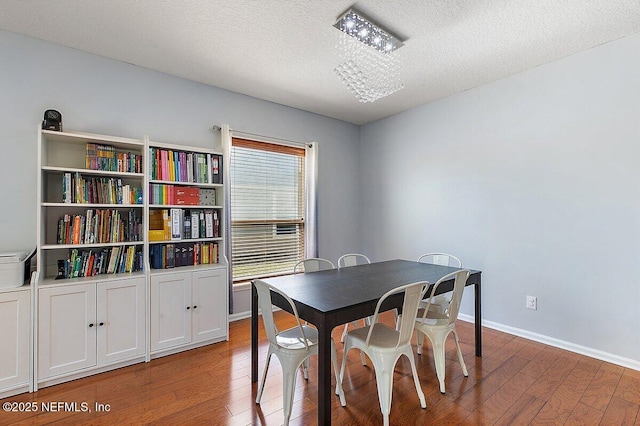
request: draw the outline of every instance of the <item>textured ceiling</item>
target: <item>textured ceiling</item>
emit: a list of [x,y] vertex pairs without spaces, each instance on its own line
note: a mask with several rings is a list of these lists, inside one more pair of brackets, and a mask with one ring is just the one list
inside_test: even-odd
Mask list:
[[326,0],[133,0],[0,0],[0,28],[170,74],[357,124],[373,121],[628,35],[640,32],[640,0],[366,0],[355,3],[357,8],[406,40],[405,45],[395,53],[402,62],[402,78],[406,88],[373,103],[359,103],[332,71],[338,60],[335,49],[340,33],[332,26],[338,16],[354,4],[350,1]]

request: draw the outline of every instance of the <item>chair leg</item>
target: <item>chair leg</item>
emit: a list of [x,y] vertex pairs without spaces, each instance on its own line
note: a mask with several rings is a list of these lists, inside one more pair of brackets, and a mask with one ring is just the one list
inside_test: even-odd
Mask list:
[[303,376],[305,380],[308,380],[308,372],[309,362],[309,358],[306,358],[301,365],[302,370],[303,372]]
[[421,331],[417,330],[416,336],[417,338],[417,354],[421,355],[422,353],[423,346],[424,340],[424,335]]
[[440,387],[440,391],[443,395],[445,392],[445,346],[446,334],[444,337],[436,336],[432,341],[435,365]]
[[266,379],[271,356],[272,356],[272,352],[270,350],[267,356],[267,357],[262,379],[258,392],[256,399],[256,405],[260,403],[261,398],[265,384]]
[[294,397],[295,387],[295,383],[297,368],[285,368],[291,366],[283,366],[283,400],[284,422],[284,426],[288,425],[290,419]]
[[420,402],[422,409],[426,408],[426,404],[425,397],[420,384],[414,357],[410,345],[404,355],[409,359],[416,389]]
[[340,387],[343,391],[342,383],[344,378],[345,369],[347,362],[347,356],[348,352],[351,348],[351,343],[349,339],[347,338],[345,342],[345,344],[343,350],[342,364],[341,364],[339,377]]
[[458,357],[463,373],[464,377],[468,377],[468,372],[462,354],[459,342],[459,338],[456,329],[452,329],[453,333],[457,350]]
[[367,365],[365,353],[362,351],[360,351],[361,362],[363,366],[365,366]]
[[337,353],[334,345],[332,340],[331,350],[332,350],[331,356],[332,360],[332,365],[334,370],[334,374],[336,379],[336,386],[335,393],[339,395],[341,406],[346,407],[346,401],[342,387],[340,376],[337,364]]
[[346,323],[344,327],[343,333],[342,333],[340,341],[343,343],[344,343],[346,336],[348,332],[348,327],[349,323]]
[[384,426],[389,426],[389,417],[392,399],[393,381],[393,375],[394,365],[385,365],[381,362],[378,364],[374,361],[374,367],[376,371],[376,380],[381,411],[383,415],[383,422]]

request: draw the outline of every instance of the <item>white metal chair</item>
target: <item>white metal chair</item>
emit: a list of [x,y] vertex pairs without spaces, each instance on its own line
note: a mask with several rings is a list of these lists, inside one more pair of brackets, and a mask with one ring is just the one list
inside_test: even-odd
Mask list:
[[301,261],[297,263],[294,267],[294,274],[302,272],[314,272],[332,269],[335,269],[335,265],[330,261],[326,259],[320,258],[309,258]]
[[[398,287],[384,294],[377,303],[372,319],[372,325],[349,331],[347,335],[344,348],[343,361],[340,372],[340,381],[344,380],[344,375],[348,350],[356,348],[366,353],[372,361],[375,369],[379,400],[385,426],[389,425],[389,415],[391,407],[393,384],[393,374],[395,366],[399,358],[404,355],[409,359],[416,389],[422,408],[426,408],[425,397],[420,385],[419,379],[411,346],[411,339],[419,305],[424,293],[425,286],[429,283],[424,281]],[[377,321],[381,305],[388,297],[399,293],[404,293],[404,299],[400,323],[397,330]]]
[[[349,267],[354,266],[361,264],[369,264],[371,263],[369,259],[366,255],[360,254],[350,253],[352,254],[346,254],[340,257],[337,263],[339,268]],[[341,342],[344,342],[348,329],[349,323],[346,323],[341,338]],[[370,317],[363,320],[363,325],[365,326],[369,324]],[[357,321],[352,321],[351,324],[357,327]],[[366,362],[363,357],[363,365],[366,365]]]
[[[414,325],[417,332],[417,350],[418,354],[422,354],[422,347],[425,335],[430,340],[433,347],[434,360],[441,393],[445,394],[445,343],[449,334],[453,332],[458,357],[464,376],[467,377],[468,373],[463,358],[459,343],[459,339],[455,327],[455,322],[458,316],[460,306],[463,292],[465,285],[470,274],[470,270],[461,270],[446,275],[439,279],[432,288],[431,295],[427,302],[427,306],[421,310],[422,315],[418,315]],[[441,313],[436,311],[430,310],[430,301],[441,282],[449,280],[455,278],[453,296],[445,311]]]
[[[326,270],[335,269],[334,264],[330,261],[326,259],[322,258],[308,258],[298,262],[294,267],[293,274],[302,273],[308,273],[321,271]],[[309,362],[307,358],[303,364],[302,368],[305,379],[308,378],[308,373],[307,371]]]
[[[341,268],[355,266],[363,264],[371,264],[370,259],[366,255],[353,253],[343,255],[339,258],[337,263],[339,269]],[[349,323],[346,323],[340,340],[343,343],[348,332]],[[367,317],[362,320],[364,326],[371,324],[371,317]],[[361,351],[361,361],[363,365],[366,365],[366,359],[363,353]],[[358,325],[357,321],[353,321],[350,323],[357,327]]]
[[[453,255],[445,253],[427,253],[419,257],[417,261],[424,263],[461,268],[462,264],[461,260],[457,257]],[[446,293],[435,296],[431,302],[430,310],[442,313],[446,310],[450,302],[452,296],[451,292]],[[426,301],[422,302],[420,307],[423,308],[426,306]]]
[[[318,335],[317,330],[301,323],[294,303],[287,295],[278,289],[259,280],[255,280],[254,284],[257,290],[265,330],[269,340],[269,348],[262,379],[256,399],[256,404],[260,404],[261,397],[263,392],[271,357],[274,353],[281,364],[283,373],[283,397],[284,425],[288,425],[294,397],[296,373],[298,368],[312,356],[318,353]],[[281,295],[290,305],[297,323],[295,327],[283,331],[279,331],[273,317],[271,295],[272,291]],[[337,364],[337,356],[335,346],[332,339],[331,344],[331,353],[332,363],[336,380],[336,393],[340,396],[341,405],[345,407],[346,403],[339,379]]]
[[366,255],[354,253],[349,253],[351,254],[346,254],[342,256],[338,259],[338,268],[354,266],[364,264],[371,264],[370,259]]

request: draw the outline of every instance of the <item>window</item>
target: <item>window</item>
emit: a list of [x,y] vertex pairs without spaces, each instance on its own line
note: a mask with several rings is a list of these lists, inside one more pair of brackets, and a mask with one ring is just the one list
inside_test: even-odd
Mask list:
[[304,258],[305,250],[305,149],[296,147],[232,138],[230,173],[231,203],[231,229],[232,271],[234,283],[242,282],[257,278],[288,274],[292,272],[296,263]]

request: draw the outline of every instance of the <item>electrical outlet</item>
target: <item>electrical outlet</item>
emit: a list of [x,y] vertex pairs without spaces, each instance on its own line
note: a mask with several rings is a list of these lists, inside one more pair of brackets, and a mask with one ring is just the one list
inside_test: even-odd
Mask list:
[[526,306],[528,309],[537,310],[537,297],[533,296],[527,296],[526,299]]

